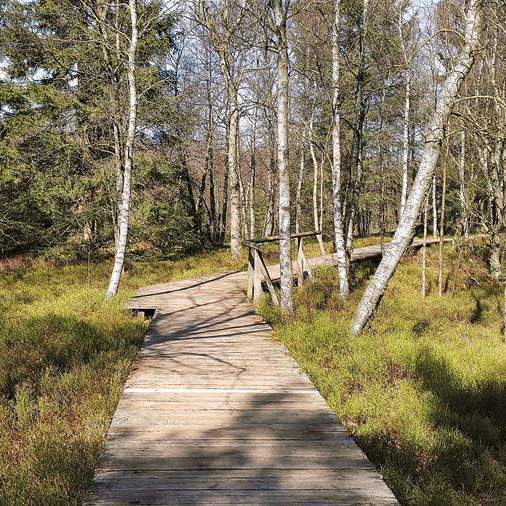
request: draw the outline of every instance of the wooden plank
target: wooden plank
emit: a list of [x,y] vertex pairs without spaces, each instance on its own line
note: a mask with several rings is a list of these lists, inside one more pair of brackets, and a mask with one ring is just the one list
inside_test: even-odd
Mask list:
[[[251,268],[249,273],[227,273],[145,287],[130,305],[156,310],[137,362],[127,380],[122,398],[111,423],[105,450],[87,504],[396,504],[394,496],[309,380],[283,346],[273,340],[270,327],[255,314],[244,295],[244,288],[254,299],[261,275],[266,280],[269,291],[276,296],[271,280],[279,276],[279,266],[267,267],[256,250],[250,254],[259,269]],[[309,259],[303,254],[300,237],[298,259],[302,274],[317,265],[334,265],[333,255]],[[378,247],[373,247],[357,253],[370,257],[378,254]]]

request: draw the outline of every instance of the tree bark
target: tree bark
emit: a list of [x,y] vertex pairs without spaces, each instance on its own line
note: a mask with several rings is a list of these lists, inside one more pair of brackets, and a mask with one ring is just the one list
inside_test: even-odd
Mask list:
[[438,255],[438,291],[440,298],[443,294],[443,258],[444,236],[445,232],[444,227],[445,218],[446,196],[447,173],[447,169],[449,145],[449,139],[447,139],[447,150],[446,155],[443,166],[442,179],[441,209],[440,214],[439,244]]
[[349,199],[346,207],[345,226],[345,233],[347,240],[347,256],[352,255],[354,224],[362,183],[363,155],[363,132],[367,109],[367,100],[364,94],[364,87],[366,80],[366,46],[365,42],[367,33],[369,9],[369,0],[363,0],[363,6],[358,28],[358,55],[359,59],[355,87],[355,120],[353,128],[352,152],[351,157],[352,170],[355,171]]
[[427,239],[428,217],[428,195],[427,195],[424,206],[423,221],[423,236],[422,259],[422,280],[421,287],[422,297],[425,298],[427,293],[426,267],[427,263],[426,261],[427,255]]
[[315,112],[314,110],[310,120],[309,129],[309,134],[310,150],[313,166],[313,190],[312,194],[313,210],[313,226],[315,231],[319,231],[320,229],[318,207],[318,174],[319,170],[318,163],[314,146],[314,118]]
[[291,312],[293,308],[293,279],[291,253],[290,208],[290,182],[288,162],[288,67],[287,15],[288,5],[283,0],[274,0],[274,9],[277,37],[277,49],[278,53],[277,70],[277,106],[278,116],[277,120],[278,134],[278,158],[279,180],[279,215],[280,261],[281,308],[286,312]]
[[349,293],[349,268],[344,231],[342,203],[341,194],[342,190],[341,185],[341,149],[340,124],[341,120],[340,105],[340,68],[339,45],[340,21],[340,0],[335,0],[334,10],[334,17],[332,41],[332,68],[333,102],[332,143],[333,161],[332,167],[333,185],[333,201],[334,211],[333,216],[336,256],[339,278],[339,289],[341,297],[348,297]]
[[232,257],[236,258],[240,256],[241,248],[241,230],[240,207],[240,184],[238,170],[238,154],[237,146],[239,126],[239,113],[237,91],[232,83],[227,83],[227,90],[230,110],[229,115],[228,164],[230,201],[230,249]]
[[432,180],[432,222],[433,238],[437,238],[438,234],[437,225],[437,215],[438,217],[437,208],[437,185],[436,174],[434,174]]
[[461,132],[461,146],[459,164],[459,180],[460,185],[459,190],[462,218],[462,227],[463,235],[466,239],[469,234],[469,221],[467,200],[466,191],[465,172],[466,150],[466,131],[463,129]]
[[445,134],[445,128],[452,110],[455,98],[465,77],[473,65],[474,59],[474,52],[478,43],[478,37],[481,14],[480,9],[480,0],[472,0],[469,4],[466,17],[465,42],[453,67],[449,72],[441,91],[426,137],[419,169],[408,198],[394,236],[373,277],[365,291],[357,309],[351,327],[352,334],[359,334],[367,323],[372,319],[391,278],[412,238],[416,221],[419,214],[421,204],[426,195],[440,152],[440,146]]
[[299,173],[297,182],[296,197],[296,204],[295,227],[295,233],[299,232],[300,228],[301,208],[301,196],[304,176],[305,164],[305,159],[304,146],[301,147],[300,164]]
[[137,9],[136,0],[129,0],[129,6],[131,22],[131,35],[128,53],[127,75],[129,95],[129,111],[127,136],[124,151],[124,167],[122,197],[118,220],[119,226],[118,238],[113,268],[108,288],[106,294],[106,298],[111,298],[117,293],[121,276],[123,270],[128,236],[129,224],[129,217],[131,190],[131,182],[133,162],[135,138],[137,109],[136,66],[136,57],[138,33],[137,28]]
[[408,187],[409,165],[409,132],[410,110],[410,83],[409,70],[406,70],[405,97],[403,131],[403,143],[402,166],[401,196],[400,209],[400,216],[402,215],[405,205],[407,197]]

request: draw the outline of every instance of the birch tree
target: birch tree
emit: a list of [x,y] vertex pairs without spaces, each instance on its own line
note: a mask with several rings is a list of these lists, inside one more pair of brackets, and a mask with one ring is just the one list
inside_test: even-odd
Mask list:
[[230,248],[232,257],[239,257],[241,250],[241,194],[238,167],[239,160],[238,145],[239,125],[240,117],[238,92],[242,75],[240,62],[242,55],[238,47],[237,39],[238,31],[244,28],[244,19],[245,11],[242,6],[230,0],[220,0],[216,6],[211,6],[207,0],[195,0],[195,12],[197,19],[207,30],[210,41],[219,58],[227,99],[227,146],[228,181],[230,193]]
[[372,319],[391,278],[411,241],[422,203],[426,195],[439,156],[441,144],[445,136],[445,130],[457,95],[464,79],[472,68],[478,43],[479,30],[481,15],[481,0],[470,0],[465,15],[465,24],[464,43],[454,65],[448,73],[442,86],[432,118],[425,137],[425,143],[418,171],[394,236],[383,257],[373,277],[367,287],[357,308],[351,327],[352,333],[356,334],[360,333],[368,322]]
[[288,134],[289,130],[288,119],[288,95],[289,89],[288,74],[289,66],[287,24],[288,13],[290,6],[290,0],[274,0],[273,5],[275,24],[277,60],[277,111],[278,115],[277,122],[277,153],[279,176],[279,220],[280,254],[281,308],[287,312],[291,312],[293,308],[293,278],[291,254],[290,185],[290,180],[288,160]]
[[341,140],[340,125],[341,121],[340,106],[340,64],[339,45],[340,23],[340,0],[335,0],[334,9],[334,21],[332,27],[332,75],[333,97],[332,148],[333,160],[332,164],[333,198],[333,203],[334,209],[333,216],[335,243],[336,255],[339,278],[339,288],[341,296],[345,297],[349,296],[348,262],[344,232],[341,191]]
[[137,106],[136,63],[136,57],[138,38],[137,15],[137,0],[129,0],[129,6],[131,26],[131,32],[128,53],[127,75],[128,85],[129,104],[128,127],[126,140],[124,148],[123,175],[123,185],[119,210],[118,225],[118,238],[117,242],[113,268],[108,288],[106,294],[106,298],[111,298],[117,293],[124,264],[128,237],[132,174],[134,151],[136,128]]
[[410,2],[405,0],[401,0],[398,5],[399,14],[398,21],[398,29],[404,68],[404,100],[403,123],[402,150],[402,166],[401,187],[400,208],[399,217],[403,212],[407,198],[408,188],[410,151],[410,138],[409,140],[410,124],[411,92],[411,61],[412,57],[408,43],[408,36],[405,32],[403,17],[406,11],[410,7]]

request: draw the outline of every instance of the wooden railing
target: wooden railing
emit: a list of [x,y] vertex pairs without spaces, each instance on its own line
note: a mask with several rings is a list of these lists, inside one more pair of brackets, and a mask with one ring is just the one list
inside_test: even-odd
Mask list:
[[[279,241],[279,236],[271,236],[262,238],[244,240],[243,244],[248,247],[248,280],[247,295],[250,300],[256,303],[263,292],[263,288],[262,283],[264,282],[274,304],[279,305],[279,301],[270,274],[263,257],[263,251],[262,246],[267,243],[275,242]],[[315,237],[318,241],[322,255],[325,255],[325,251],[321,232],[315,231],[311,232],[297,233],[291,235],[291,239],[295,241],[296,245],[297,255],[296,259],[297,281],[300,286],[307,279],[312,279],[312,272],[304,252],[303,243],[304,238],[311,237]]]

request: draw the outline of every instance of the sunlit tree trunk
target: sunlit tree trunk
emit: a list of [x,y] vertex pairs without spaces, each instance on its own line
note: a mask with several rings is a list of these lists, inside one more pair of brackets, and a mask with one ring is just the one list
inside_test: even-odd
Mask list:
[[422,273],[421,292],[424,299],[427,293],[427,283],[426,268],[427,264],[426,260],[427,256],[427,239],[428,217],[428,195],[427,195],[424,206],[423,219],[423,236],[422,259]]
[[309,135],[310,149],[311,157],[313,165],[313,190],[312,194],[313,210],[313,227],[315,231],[319,231],[320,229],[318,207],[318,177],[319,167],[314,145],[314,118],[315,112],[314,110],[310,120],[309,129]]
[[293,300],[292,296],[293,280],[291,253],[290,208],[290,184],[288,160],[288,64],[287,17],[289,4],[283,0],[274,0],[274,10],[276,27],[278,59],[277,64],[277,100],[278,151],[279,189],[279,225],[280,247],[280,264],[281,308],[287,312],[291,312],[293,308]]
[[257,119],[258,109],[255,107],[252,129],[251,149],[250,158],[250,171],[249,194],[249,234],[251,238],[255,238],[256,228],[255,201],[256,171],[256,139]]
[[131,34],[128,52],[127,78],[128,82],[129,104],[128,129],[124,150],[124,163],[123,184],[121,204],[119,210],[118,229],[118,238],[113,268],[108,288],[106,294],[107,299],[113,297],[117,292],[124,265],[128,235],[130,202],[131,192],[131,183],[135,138],[137,107],[136,66],[136,62],[137,40],[138,36],[137,27],[137,9],[136,0],[129,0],[129,6],[131,22]]
[[232,83],[227,83],[227,90],[230,110],[229,114],[228,149],[229,196],[230,204],[230,249],[232,257],[236,258],[240,255],[241,249],[241,230],[240,207],[240,184],[238,170],[238,148],[239,114],[237,91]]
[[344,222],[347,241],[347,255],[351,254],[353,243],[354,224],[357,213],[357,208],[362,185],[363,155],[363,142],[364,125],[367,109],[367,101],[364,91],[364,87],[366,80],[366,39],[368,27],[369,7],[369,0],[363,0],[363,4],[358,27],[358,67],[356,75],[355,90],[355,119],[353,129],[352,151],[351,155],[352,171],[355,171],[346,210],[347,215]]
[[305,166],[305,158],[304,145],[301,149],[300,160],[300,165],[297,183],[296,196],[296,203],[295,226],[295,231],[299,232],[300,228],[301,208],[301,198]]
[[407,70],[405,80],[405,102],[404,107],[403,130],[403,142],[402,165],[401,197],[400,208],[400,215],[402,215],[405,205],[407,197],[408,187],[409,165],[409,151],[410,153],[409,139],[410,103],[410,83],[409,70]]
[[274,234],[275,224],[274,214],[275,212],[275,203],[276,199],[275,194],[276,172],[276,163],[274,151],[274,146],[272,145],[269,150],[269,166],[268,181],[267,200],[268,198],[267,206],[267,210],[264,227],[264,235],[269,236]]
[[436,174],[434,174],[432,180],[432,224],[433,238],[437,238],[438,234],[437,223],[437,218],[438,214],[437,209],[437,181]]
[[357,335],[372,318],[379,304],[388,284],[413,236],[416,221],[420,211],[420,207],[425,197],[431,181],[440,152],[440,147],[445,135],[444,131],[453,107],[454,100],[459,90],[463,80],[471,68],[474,61],[474,52],[477,46],[480,16],[479,0],[470,0],[465,21],[465,42],[452,68],[448,73],[440,93],[435,110],[426,135],[425,143],[418,172],[406,203],[404,211],[399,221],[396,232],[381,261],[374,275],[366,289],[356,311],[351,327],[351,332]]
[[468,208],[466,192],[465,170],[466,156],[466,133],[464,129],[461,132],[461,146],[459,162],[459,193],[461,206],[462,220],[462,229],[464,237],[468,237],[469,233],[469,223]]
[[446,156],[443,164],[442,181],[441,207],[440,212],[439,246],[438,253],[438,291],[440,298],[443,294],[444,289],[443,286],[443,252],[445,228],[445,219],[446,197],[447,169],[449,146],[449,139],[447,139],[447,147]]
[[332,67],[333,101],[332,144],[333,162],[332,166],[333,194],[333,215],[336,255],[339,278],[339,288],[341,296],[347,297],[349,293],[348,260],[346,252],[346,244],[344,234],[342,202],[341,194],[342,190],[341,185],[341,149],[340,126],[341,119],[340,108],[340,70],[339,47],[340,19],[340,0],[335,0],[335,6],[332,42]]

